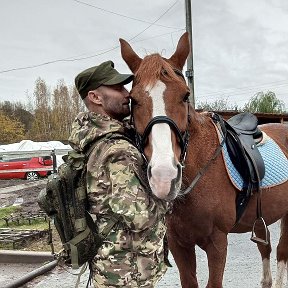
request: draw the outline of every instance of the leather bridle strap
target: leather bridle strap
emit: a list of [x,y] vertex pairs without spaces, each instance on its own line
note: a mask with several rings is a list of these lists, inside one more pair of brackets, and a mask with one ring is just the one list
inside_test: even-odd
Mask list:
[[216,124],[219,123],[219,124],[221,128],[220,129],[218,127],[218,125],[216,125],[216,127],[220,130],[221,129],[222,135],[223,137],[221,142],[216,149],[213,155],[208,161],[204,167],[202,167],[195,177],[191,183],[188,188],[186,188],[183,192],[179,191],[181,195],[185,195],[192,191],[192,190],[195,186],[201,177],[202,176],[203,176],[209,167],[212,162],[217,158],[221,151],[226,141],[227,132],[225,126],[224,122],[221,116],[215,113],[212,113],[211,117],[212,119]]
[[149,135],[152,129],[153,125],[161,123],[163,123],[167,124],[173,129],[179,139],[181,150],[183,146],[184,148],[184,140],[182,136],[182,134],[175,122],[173,120],[166,116],[157,116],[153,118],[152,118],[147,125],[142,136],[142,144],[144,148]]
[[[185,160],[186,154],[189,138],[189,132],[188,127],[184,133],[182,133],[175,122],[170,118],[166,116],[156,116],[150,120],[145,129],[143,135],[137,134],[138,140],[137,138],[139,147],[143,150],[141,151],[143,151],[150,133],[152,129],[153,125],[163,123],[168,124],[175,133],[178,140],[181,149],[180,162],[182,166]],[[189,126],[190,122],[190,118],[189,117],[190,115],[188,115],[188,125]]]

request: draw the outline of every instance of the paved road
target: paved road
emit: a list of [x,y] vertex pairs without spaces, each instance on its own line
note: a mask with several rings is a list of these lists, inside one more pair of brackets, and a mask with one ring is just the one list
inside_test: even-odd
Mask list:
[[[229,235],[229,241],[227,263],[224,278],[224,288],[260,288],[260,281],[262,269],[261,259],[257,249],[256,244],[250,241],[250,233],[244,234],[233,234]],[[58,268],[53,270],[53,272],[46,276],[39,277],[33,282],[26,286],[28,288],[59,288],[57,287],[68,288],[74,287],[78,277],[70,274],[72,271],[66,272]],[[205,253],[199,249],[197,249],[197,274],[200,288],[205,287],[207,281],[208,273],[207,262]],[[164,277],[157,286],[157,288],[174,288],[181,287],[177,270],[175,263],[172,268],[170,268]],[[276,223],[270,227],[271,239],[273,246],[271,261],[271,266],[273,275],[275,278],[276,266],[275,246],[279,238],[279,223]],[[88,270],[81,278],[80,288],[86,287],[86,283],[88,276]],[[1,286],[1,275],[3,271],[0,266],[0,288]],[[288,288],[287,284],[284,288]]]
[[[256,288],[260,287],[260,280],[262,271],[262,267],[260,255],[257,249],[256,244],[250,241],[250,233],[244,234],[230,234],[229,239],[228,254],[226,267],[224,277],[224,288]],[[46,276],[39,277],[24,287],[43,288],[59,288],[57,287],[66,288],[74,287],[77,280],[77,276],[70,274],[78,271],[71,271],[67,272],[58,267]],[[0,288],[4,288],[6,284],[22,276],[40,266],[22,264],[9,265],[5,264],[0,264]],[[208,272],[207,262],[205,253],[201,250],[197,248],[197,275],[200,288],[205,287],[207,282]],[[175,264],[168,271],[164,277],[157,286],[157,288],[181,287],[177,269]],[[271,266],[273,275],[275,278],[276,266],[276,260],[275,249],[279,236],[279,223],[274,223],[270,228],[273,250],[271,260]],[[7,197],[13,193],[11,188],[3,193],[4,182],[2,181],[3,186],[0,192],[0,205],[1,203],[1,195]],[[88,272],[81,277],[80,288],[86,287],[86,283],[88,276]],[[16,181],[15,184],[23,184],[22,182]],[[22,195],[26,196],[27,192]],[[287,284],[284,288],[288,288]],[[173,264],[173,259],[170,260]]]

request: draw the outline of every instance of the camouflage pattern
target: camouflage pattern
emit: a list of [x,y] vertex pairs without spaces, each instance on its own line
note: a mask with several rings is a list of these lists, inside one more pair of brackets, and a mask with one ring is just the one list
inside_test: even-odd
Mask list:
[[87,164],[87,188],[89,200],[91,207],[90,212],[98,217],[96,221],[101,233],[110,216],[114,213],[121,215],[121,221],[116,224],[98,251],[98,253],[92,262],[93,278],[95,287],[154,287],[167,270],[164,260],[163,241],[166,230],[164,217],[169,207],[169,203],[158,199],[149,194],[142,176],[142,157],[138,150],[128,141],[124,139],[108,139],[111,133],[124,134],[124,124],[113,119],[90,112],[79,114],[73,125],[73,131],[69,140],[73,148],[79,151],[85,150],[97,139],[104,139],[93,149]]

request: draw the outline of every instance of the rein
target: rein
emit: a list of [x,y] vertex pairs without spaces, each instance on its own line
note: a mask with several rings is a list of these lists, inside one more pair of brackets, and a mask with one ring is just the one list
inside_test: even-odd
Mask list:
[[[215,113],[212,113],[211,117],[219,131],[220,131],[223,137],[221,142],[216,149],[213,155],[208,161],[205,166],[200,169],[200,170],[194,178],[188,188],[187,188],[182,192],[180,191],[179,195],[185,195],[192,191],[192,190],[195,186],[201,177],[202,176],[203,176],[209,167],[212,162],[217,158],[221,151],[226,140],[227,133],[224,122],[222,118],[222,117]],[[219,128],[217,124],[221,125],[220,126],[220,128]]]

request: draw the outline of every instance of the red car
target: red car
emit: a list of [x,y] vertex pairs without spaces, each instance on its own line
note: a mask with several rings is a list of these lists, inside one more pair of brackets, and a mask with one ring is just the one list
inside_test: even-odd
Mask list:
[[[39,157],[15,159],[4,160],[0,159],[0,179],[16,179],[14,178],[20,179],[35,180],[41,177],[45,177],[49,175],[53,169],[52,157],[48,156],[43,157]],[[4,170],[10,170],[5,172]]]

